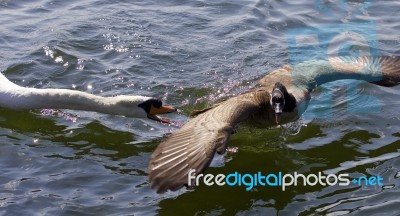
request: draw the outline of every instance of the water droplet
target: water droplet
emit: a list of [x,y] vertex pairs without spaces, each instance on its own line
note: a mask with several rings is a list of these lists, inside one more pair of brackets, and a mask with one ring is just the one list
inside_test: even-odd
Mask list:
[[82,71],[84,69],[84,65],[79,65],[75,68]]
[[395,187],[395,185],[393,184],[389,185],[385,185],[381,188],[386,189],[391,189]]
[[64,60],[63,60],[62,56],[59,56],[57,57],[53,60],[57,63],[63,63]]

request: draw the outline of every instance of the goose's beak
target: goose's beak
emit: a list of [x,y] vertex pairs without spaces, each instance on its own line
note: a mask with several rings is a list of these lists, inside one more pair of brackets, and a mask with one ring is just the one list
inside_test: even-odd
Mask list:
[[280,125],[281,117],[281,113],[275,113],[275,118],[277,126],[278,125]]
[[274,104],[274,108],[275,116],[276,124],[279,125],[281,121],[281,115],[283,111],[283,105],[279,104],[281,103],[276,103]]
[[158,108],[157,108],[152,105],[150,109],[150,111],[148,115],[146,116],[150,119],[164,123],[170,123],[170,120],[165,118],[161,118],[156,115],[158,114],[162,114],[171,113],[177,111],[177,109],[173,107],[168,105],[164,105]]

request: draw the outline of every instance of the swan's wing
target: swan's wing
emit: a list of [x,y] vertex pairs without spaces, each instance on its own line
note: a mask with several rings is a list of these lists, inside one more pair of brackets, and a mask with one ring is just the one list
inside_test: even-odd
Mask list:
[[253,93],[248,94],[229,99],[218,106],[202,113],[192,119],[158,146],[151,156],[149,167],[149,179],[152,188],[156,189],[159,194],[169,189],[174,191],[188,184],[188,174],[191,169],[195,170],[196,174],[201,173],[208,167],[213,157],[215,152],[223,154],[234,126],[239,122],[246,119],[251,115],[259,110],[260,106],[253,100]]

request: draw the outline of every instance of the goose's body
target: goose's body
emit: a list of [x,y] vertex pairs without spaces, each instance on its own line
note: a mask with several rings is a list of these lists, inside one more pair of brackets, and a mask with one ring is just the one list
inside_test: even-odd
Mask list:
[[163,119],[158,118],[155,114],[161,114],[175,111],[175,109],[169,106],[162,106],[161,101],[150,97],[138,96],[127,96],[123,95],[112,97],[103,97],[79,91],[66,89],[44,89],[28,88],[17,85],[8,80],[4,75],[0,73],[0,107],[2,107],[19,110],[51,108],[56,109],[67,109],[91,111],[108,114],[119,115],[130,117],[146,118],[147,117],[159,121],[166,121]]
[[188,173],[193,168],[197,174],[204,172],[209,165],[216,152],[220,154],[224,153],[231,134],[237,124],[246,121],[250,122],[255,121],[261,122],[266,126],[276,125],[276,112],[271,106],[273,90],[278,83],[283,84],[287,90],[285,99],[292,98],[288,101],[290,109],[283,109],[280,121],[284,123],[297,119],[306,108],[309,100],[311,91],[317,86],[325,83],[342,79],[354,79],[365,80],[383,86],[393,86],[400,83],[400,57],[361,57],[357,58],[347,57],[337,57],[325,61],[321,60],[302,63],[293,67],[286,66],[271,72],[260,80],[253,90],[238,96],[229,99],[211,108],[197,112],[197,116],[193,118],[159,145],[152,155],[149,166],[149,179],[151,186],[159,192],[164,192],[168,190],[176,190],[188,184]]

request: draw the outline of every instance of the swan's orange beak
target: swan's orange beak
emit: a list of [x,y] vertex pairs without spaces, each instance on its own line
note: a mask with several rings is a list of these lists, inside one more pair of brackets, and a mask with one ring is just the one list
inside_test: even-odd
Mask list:
[[146,116],[150,119],[164,123],[171,123],[171,121],[169,119],[165,118],[161,118],[156,115],[158,114],[164,114],[173,112],[177,111],[177,109],[173,107],[168,105],[164,105],[158,108],[157,108],[152,105],[151,106],[150,111],[148,115]]
[[173,107],[168,105],[164,105],[159,108],[157,108],[152,105],[150,109],[150,110],[149,114],[153,115],[162,114],[171,113],[177,111],[177,109]]

